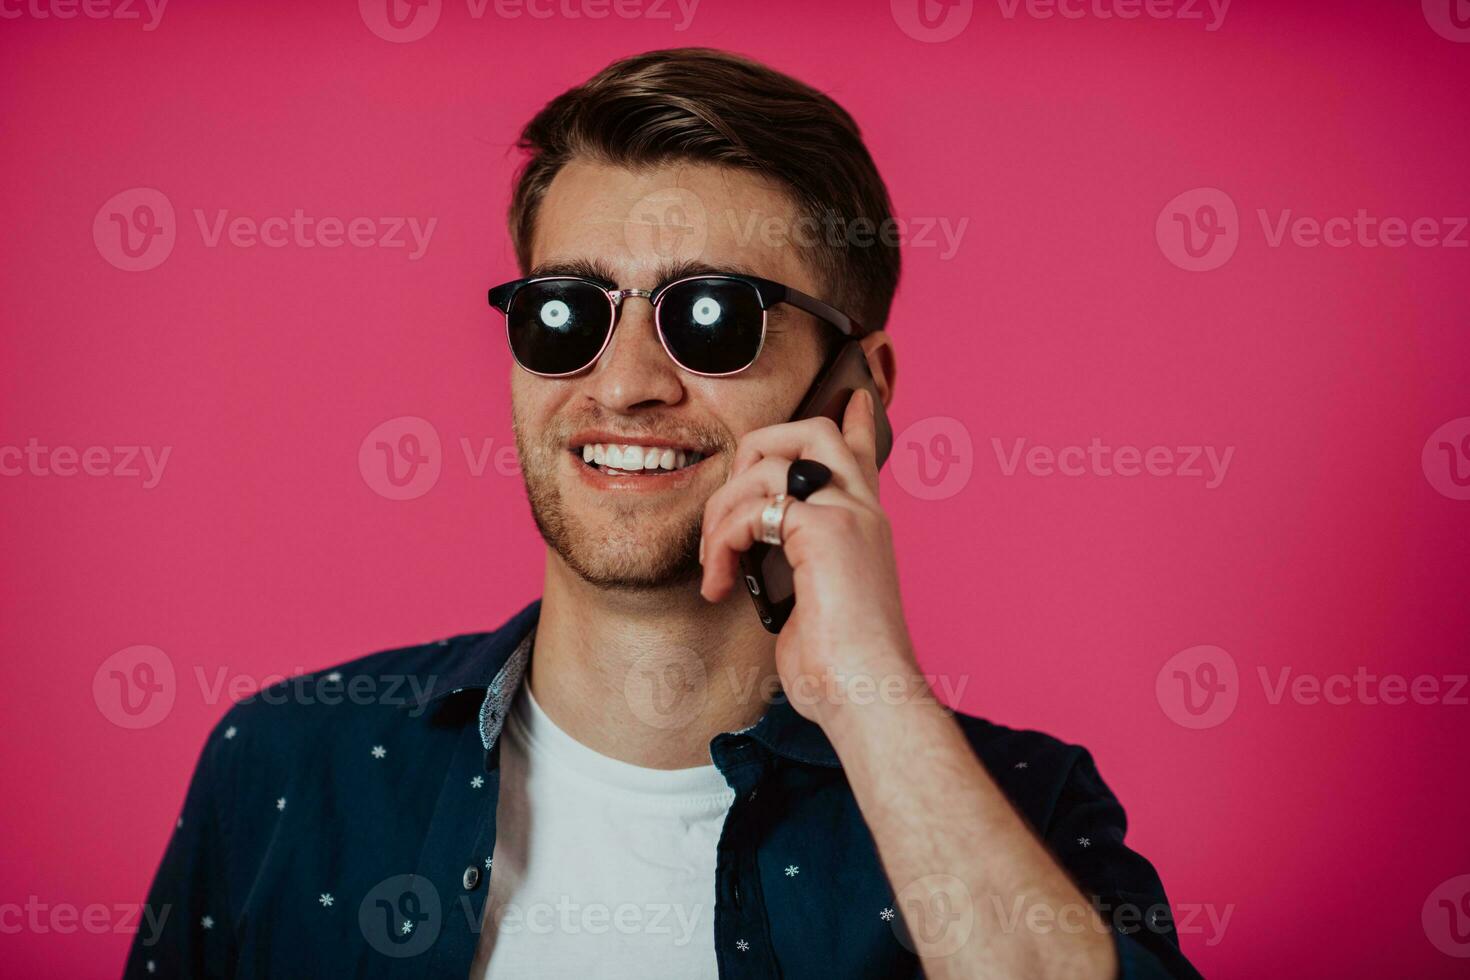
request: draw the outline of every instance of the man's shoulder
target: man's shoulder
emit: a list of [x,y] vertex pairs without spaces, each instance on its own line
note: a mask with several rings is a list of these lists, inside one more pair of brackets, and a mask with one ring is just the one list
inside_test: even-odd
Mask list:
[[1007,787],[1021,781],[1031,785],[1044,782],[1059,788],[1080,760],[1088,758],[1087,749],[1038,730],[1008,727],[981,717],[955,712],[954,717],[975,752],[992,776]]
[[396,712],[406,716],[420,696],[433,691],[434,679],[455,657],[464,656],[489,634],[472,633],[416,644],[388,648],[275,682],[237,700],[223,715],[212,734],[270,751],[285,744],[302,745],[304,739],[330,739],[346,733],[355,723],[375,714],[390,722]]
[[390,647],[277,681],[235,702],[217,724],[213,734],[235,739],[248,728],[256,737],[265,737],[268,743],[302,745],[302,739],[332,739],[361,725],[376,729],[390,728],[423,714],[430,699],[456,687],[471,666],[490,655],[489,646],[520,629],[527,610],[522,610],[495,629],[459,634],[418,643]]

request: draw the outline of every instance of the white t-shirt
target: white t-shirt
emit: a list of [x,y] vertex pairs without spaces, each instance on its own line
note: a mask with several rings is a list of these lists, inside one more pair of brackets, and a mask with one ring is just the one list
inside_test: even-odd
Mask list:
[[734,794],[715,765],[673,771],[643,768],[601,755],[560,730],[536,703],[527,684],[522,684],[505,724],[500,743],[501,780],[490,890],[471,980],[533,977],[574,980],[589,978],[717,978],[713,924],[717,843]]

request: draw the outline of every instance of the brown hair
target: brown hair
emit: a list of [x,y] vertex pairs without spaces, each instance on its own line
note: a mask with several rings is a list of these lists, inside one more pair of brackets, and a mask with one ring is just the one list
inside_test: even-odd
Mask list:
[[530,249],[539,205],[557,172],[573,157],[583,155],[618,166],[639,168],[683,159],[755,171],[788,189],[801,217],[819,229],[802,240],[811,268],[827,293],[822,297],[869,329],[881,329],[886,322],[901,268],[888,193],[852,117],[831,98],[798,80],[741,56],[704,47],[645,52],[613,63],[582,84],[551,100],[523,129],[517,147],[530,155],[517,176],[508,220],[522,272],[529,272]]

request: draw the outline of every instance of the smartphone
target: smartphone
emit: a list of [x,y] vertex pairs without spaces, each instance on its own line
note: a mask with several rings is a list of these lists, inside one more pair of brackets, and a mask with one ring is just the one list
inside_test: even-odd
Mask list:
[[[875,409],[877,465],[881,469],[891,450],[893,437],[889,421],[861,345],[855,341],[847,341],[836,351],[818,375],[794,414],[791,421],[825,415],[841,426],[844,412],[854,392],[860,388],[867,390],[872,398]],[[773,634],[780,632],[795,606],[795,592],[792,568],[780,548],[757,541],[739,560],[745,584],[764,627]]]

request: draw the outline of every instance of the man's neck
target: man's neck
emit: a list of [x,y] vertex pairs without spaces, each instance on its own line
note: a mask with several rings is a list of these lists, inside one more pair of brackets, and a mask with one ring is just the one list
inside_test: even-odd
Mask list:
[[537,702],[556,725],[585,745],[612,758],[650,768],[674,769],[710,764],[709,742],[717,734],[749,727],[763,716],[774,675],[774,637],[765,631],[748,599],[738,591],[716,605],[701,598],[697,580],[669,588],[634,591],[604,589],[589,584],[548,550],[543,596],[528,678]]

